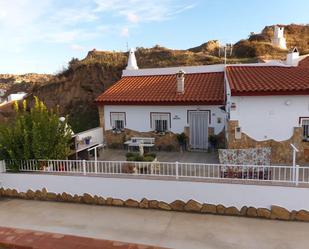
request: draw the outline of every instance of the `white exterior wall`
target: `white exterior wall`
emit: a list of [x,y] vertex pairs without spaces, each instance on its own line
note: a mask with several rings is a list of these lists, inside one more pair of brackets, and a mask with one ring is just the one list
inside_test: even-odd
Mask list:
[[277,141],[281,141],[289,139],[292,136],[294,127],[299,127],[299,117],[309,117],[309,96],[247,96],[241,97],[231,96],[231,103],[236,103],[236,110],[230,110],[230,120],[238,120],[243,132],[252,138],[258,141],[273,139]]
[[[218,108],[221,106],[133,106],[111,105],[105,105],[104,108],[105,125],[105,129],[108,130],[112,129],[110,118],[110,112],[126,112],[126,123],[125,128],[141,132],[146,132],[151,131],[150,116],[150,112],[166,112],[171,113],[171,127],[170,131],[174,133],[180,133],[184,132],[184,127],[190,126],[187,122],[187,114],[188,110],[210,110],[211,114],[211,122],[208,127],[215,127],[215,134],[220,133],[224,127],[226,122],[226,116],[225,112]],[[216,121],[219,116],[221,118],[221,122],[219,125]]]
[[95,128],[85,131],[76,134],[74,135],[78,137],[79,140],[85,139],[83,138],[90,136],[91,138],[91,143],[99,143],[99,144],[103,142],[103,129],[102,127],[99,127]]
[[10,94],[7,99],[8,99],[8,102],[21,100],[25,97],[26,93],[18,93],[14,94]]
[[106,197],[119,198],[125,200],[131,198],[139,201],[143,198],[154,200],[164,201],[169,203],[175,200],[180,200],[187,201],[191,199],[195,200],[201,203],[222,204],[225,206],[234,206],[240,209],[243,206],[263,207],[268,208],[272,205],[278,205],[284,207],[290,211],[304,209],[309,211],[309,198],[305,198],[309,195],[309,188],[288,187],[238,184],[208,183],[199,182],[155,180],[129,179],[110,178],[82,176],[67,176],[36,174],[24,174],[2,173],[0,176],[1,187],[6,188],[15,189],[19,192],[25,192],[30,189],[34,191],[39,190],[45,187],[48,191],[60,194],[64,192],[68,193],[82,195],[85,193]]

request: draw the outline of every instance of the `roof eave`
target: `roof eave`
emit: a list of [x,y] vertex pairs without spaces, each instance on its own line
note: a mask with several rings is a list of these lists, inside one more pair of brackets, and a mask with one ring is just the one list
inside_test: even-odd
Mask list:
[[104,101],[100,100],[102,101],[96,101],[98,105],[166,105],[170,106],[177,105],[224,105],[224,100],[206,101]]
[[238,91],[232,90],[231,93],[232,96],[269,96],[288,95],[309,95],[309,89],[305,90],[301,90],[277,91]]

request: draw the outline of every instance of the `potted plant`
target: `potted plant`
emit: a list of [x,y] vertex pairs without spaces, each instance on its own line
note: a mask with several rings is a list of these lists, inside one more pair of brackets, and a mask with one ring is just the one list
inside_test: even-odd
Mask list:
[[84,138],[85,144],[88,145],[89,145],[92,137],[90,136],[88,136]]
[[214,151],[216,149],[219,142],[219,137],[216,135],[210,135],[209,138],[210,148],[211,146],[212,151]]
[[186,140],[187,138],[185,133],[184,132],[180,134],[177,134],[177,139],[180,147],[183,151],[186,150]]

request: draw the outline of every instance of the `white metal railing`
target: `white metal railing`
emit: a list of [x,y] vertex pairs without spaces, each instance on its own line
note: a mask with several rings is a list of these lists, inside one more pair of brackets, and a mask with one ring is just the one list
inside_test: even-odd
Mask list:
[[290,183],[297,185],[300,183],[309,183],[309,167],[292,166],[258,165],[236,165],[214,164],[192,163],[168,162],[142,162],[120,161],[96,161],[74,160],[10,160],[5,162],[7,169],[17,167],[22,172],[34,172],[57,173],[65,174],[67,173],[89,175],[127,175],[168,177],[188,179],[231,179],[243,181]]

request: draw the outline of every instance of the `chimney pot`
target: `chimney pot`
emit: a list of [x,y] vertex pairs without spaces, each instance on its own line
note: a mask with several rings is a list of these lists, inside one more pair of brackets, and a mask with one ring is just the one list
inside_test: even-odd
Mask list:
[[139,69],[137,63],[135,55],[135,52],[133,48],[132,47],[129,51],[128,63],[126,69],[127,70],[137,70]]
[[299,58],[299,52],[297,48],[296,47],[290,51],[289,52],[287,55],[286,62],[287,65],[294,66],[298,66]]
[[182,70],[181,70],[176,74],[177,84],[177,92],[180,93],[184,93],[185,89],[185,72]]

